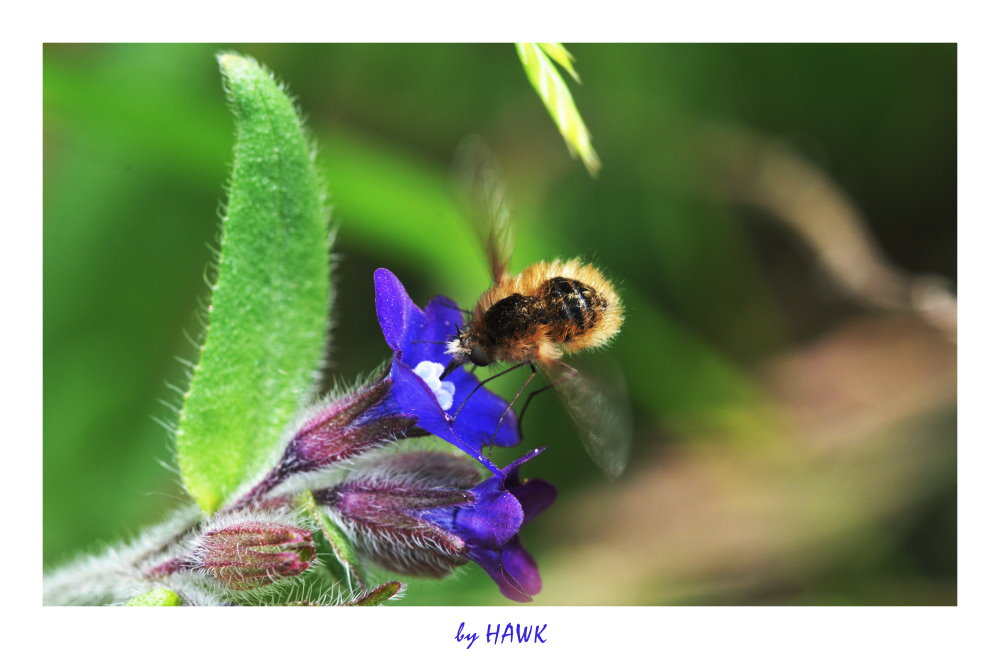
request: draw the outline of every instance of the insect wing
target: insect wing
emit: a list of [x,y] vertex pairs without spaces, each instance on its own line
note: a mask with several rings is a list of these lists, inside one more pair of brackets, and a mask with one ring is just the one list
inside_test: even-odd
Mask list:
[[598,467],[612,477],[617,477],[624,471],[630,453],[632,425],[630,411],[621,392],[600,387],[583,373],[561,362],[544,367],[546,373],[568,412],[575,423],[585,448]]
[[456,174],[463,207],[473,221],[488,258],[493,282],[497,283],[505,277],[513,249],[513,240],[510,211],[506,196],[506,192],[499,164],[485,140],[478,136],[470,136],[461,142],[456,155]]

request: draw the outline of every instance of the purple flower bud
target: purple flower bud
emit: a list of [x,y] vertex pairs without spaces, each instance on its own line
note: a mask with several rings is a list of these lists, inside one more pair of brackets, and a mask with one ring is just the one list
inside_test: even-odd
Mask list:
[[385,378],[356,392],[317,409],[299,428],[285,453],[287,470],[292,472],[308,471],[341,461],[394,441],[415,423],[415,418],[402,416],[387,402],[392,384],[392,378]]
[[193,555],[187,562],[188,567],[202,571],[230,588],[238,590],[248,590],[269,584],[283,578],[299,575],[307,569],[316,555],[311,533],[307,530],[289,525],[271,522],[249,522],[234,524],[204,533],[197,541],[197,547]]
[[453,568],[466,562],[465,556],[466,544],[461,537],[440,526],[432,524],[419,516],[419,512],[426,510],[447,509],[472,503],[474,499],[470,492],[455,488],[426,486],[403,475],[384,479],[373,477],[351,480],[332,488],[314,492],[317,501],[331,508],[354,534],[362,551],[384,567],[403,574],[431,577],[442,577],[450,573]]
[[391,394],[393,379],[386,377],[355,392],[316,407],[304,417],[275,468],[259,483],[227,509],[231,511],[252,503],[260,507],[263,497],[276,486],[292,475],[317,470],[387,444],[405,435],[416,421],[415,417],[401,415]]
[[536,450],[502,470],[500,474],[480,483],[475,464],[467,458],[432,452],[416,452],[390,456],[359,470],[351,479],[334,487],[313,493],[317,502],[329,508],[353,538],[359,551],[373,562],[402,574],[442,578],[471,559],[484,568],[506,597],[519,601],[528,601],[541,590],[541,580],[533,558],[522,548],[517,535],[523,524],[549,506],[555,498],[555,488],[541,480],[532,480],[522,484],[517,477],[517,467],[540,452]]

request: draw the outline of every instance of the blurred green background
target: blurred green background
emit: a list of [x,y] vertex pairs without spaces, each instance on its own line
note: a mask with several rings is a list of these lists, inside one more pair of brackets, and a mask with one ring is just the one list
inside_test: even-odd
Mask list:
[[[213,54],[225,48],[252,55],[276,72],[296,96],[315,138],[339,230],[336,319],[329,380],[367,372],[388,356],[373,313],[372,271],[383,265],[399,275],[418,304],[441,292],[471,306],[489,278],[472,230],[455,209],[448,174],[457,143],[471,132],[487,137],[505,168],[516,219],[515,271],[538,259],[582,255],[618,282],[627,311],[625,328],[611,349],[579,361],[593,372],[623,376],[636,418],[633,460],[623,479],[608,483],[589,462],[555,399],[537,399],[525,422],[526,442],[550,447],[527,471],[559,486],[560,501],[521,535],[543,570],[542,604],[955,604],[956,593],[956,411],[953,288],[956,262],[956,47],[950,45],[568,45],[585,84],[571,87],[605,168],[595,181],[571,158],[509,45],[221,45],[49,45],[44,48],[44,553],[46,568],[139,530],[183,501],[167,431],[182,374],[177,357],[190,358],[210,248],[216,240],[234,134]],[[458,580],[412,582],[405,604],[489,604],[505,602],[481,571],[467,568]],[[520,378],[497,388],[510,395]]]

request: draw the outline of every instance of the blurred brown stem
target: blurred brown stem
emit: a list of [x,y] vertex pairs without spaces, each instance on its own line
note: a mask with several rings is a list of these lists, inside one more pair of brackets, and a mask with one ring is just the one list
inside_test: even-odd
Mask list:
[[954,341],[957,334],[957,300],[944,278],[931,275],[911,275],[894,266],[885,256],[852,202],[828,175],[781,142],[748,132],[719,128],[706,137],[707,162],[726,198],[757,206],[787,226],[813,250],[825,271],[844,291],[855,299],[878,308],[909,312],[923,319]]

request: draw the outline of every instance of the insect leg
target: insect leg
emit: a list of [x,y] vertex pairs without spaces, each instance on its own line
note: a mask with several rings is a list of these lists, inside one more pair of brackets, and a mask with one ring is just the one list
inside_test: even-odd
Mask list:
[[554,387],[554,384],[550,383],[549,385],[534,391],[529,394],[523,406],[518,418],[518,430],[521,430],[522,426],[522,422],[529,405],[534,397]]
[[506,408],[500,417],[494,432],[492,440],[490,445],[493,446],[503,421],[507,414],[513,409],[514,405],[532,380],[537,374],[538,372],[533,363],[527,363],[529,366],[531,371],[528,377],[513,398],[508,404]]
[[577,370],[568,364],[560,363],[562,365],[564,372],[562,376],[551,382],[546,386],[534,391],[530,393],[526,399],[518,418],[518,430],[521,430],[523,419],[532,400],[535,396],[555,387],[560,383],[574,378],[577,374]]
[[454,420],[458,415],[464,406],[478,389],[490,381],[506,374],[524,365],[526,363],[520,363],[511,367],[501,371],[479,382],[475,388],[467,395],[453,415],[450,416]]

